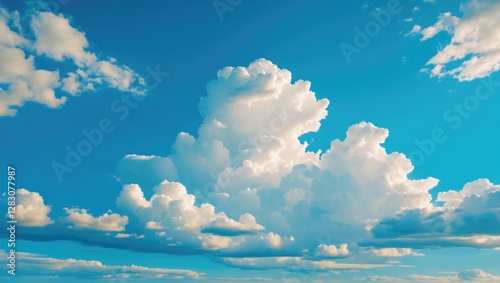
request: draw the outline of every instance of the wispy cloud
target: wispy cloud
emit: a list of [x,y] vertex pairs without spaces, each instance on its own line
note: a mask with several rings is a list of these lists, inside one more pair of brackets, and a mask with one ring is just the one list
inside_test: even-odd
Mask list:
[[[423,41],[434,37],[438,33],[444,31],[448,33],[452,36],[450,43],[441,50],[432,58],[426,63],[434,67],[430,77],[436,76],[438,77],[451,76],[456,78],[460,81],[470,81],[479,78],[485,77],[499,70],[500,68],[500,49],[498,46],[498,36],[500,29],[497,20],[500,16],[500,3],[494,1],[482,0],[469,0],[467,3],[462,5],[461,9],[464,14],[462,18],[457,17],[448,12],[442,14],[434,25],[415,32],[421,32]],[[445,68],[453,65],[453,61],[461,64],[454,68]]]
[[[26,276],[32,275],[41,278],[58,278],[97,279],[105,279],[112,280],[121,279],[128,280],[133,279],[137,280],[144,279],[173,279],[190,278],[194,279],[202,277],[203,273],[185,269],[152,268],[135,265],[124,265],[120,266],[106,265],[97,260],[63,259],[48,257],[44,255],[22,252],[17,252],[18,261],[22,261],[22,269],[18,271],[19,275]],[[0,256],[5,259],[7,254],[2,250],[0,250]]]

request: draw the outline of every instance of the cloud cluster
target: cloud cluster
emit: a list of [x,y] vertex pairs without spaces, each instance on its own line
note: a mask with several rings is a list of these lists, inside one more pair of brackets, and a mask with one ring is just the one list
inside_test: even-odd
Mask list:
[[[413,31],[422,35],[422,40],[427,40],[433,37],[440,32],[444,31],[452,35],[451,42],[447,45],[428,61],[428,65],[434,66],[431,72],[431,76],[443,77],[450,75],[461,81],[470,81],[479,78],[485,77],[500,69],[500,48],[498,44],[499,40],[500,28],[498,24],[498,18],[500,18],[500,3],[495,1],[483,0],[470,0],[461,6],[461,11],[464,13],[462,18],[457,17],[448,12],[440,15],[438,21],[433,25],[424,29],[414,28]],[[453,66],[455,62],[461,63],[458,67],[446,68],[448,66]]]
[[235,236],[255,233],[265,230],[263,226],[257,223],[255,218],[250,214],[242,214],[238,220],[231,219],[222,212],[216,213],[213,205],[206,203],[199,206],[195,206],[195,197],[187,192],[186,188],[180,183],[164,181],[153,188],[154,193],[149,200],[145,200],[143,191],[139,186],[134,184],[125,186],[117,199],[117,206],[135,218],[134,226],[130,229],[140,229],[157,230],[156,235],[160,237],[167,238],[177,235],[177,241],[180,238],[191,242],[193,246],[197,244],[190,241],[194,237],[198,240],[201,247],[210,250],[216,250],[237,244],[225,236]]
[[64,208],[65,212],[69,215],[63,221],[70,223],[72,228],[87,228],[95,230],[104,231],[123,231],[128,223],[128,216],[121,216],[115,213],[108,212],[98,217],[93,217],[86,209],[72,208]]
[[[139,95],[144,94],[144,79],[126,66],[117,65],[116,60],[112,58],[102,60],[94,53],[90,51],[89,44],[84,33],[72,27],[68,19],[61,14],[57,15],[50,12],[37,12],[33,15],[21,15],[16,11],[12,12],[0,7],[0,81],[0,116],[14,116],[19,108],[27,102],[36,102],[52,108],[58,108],[65,104],[69,95],[75,95],[88,91],[96,91],[98,87],[104,86]],[[62,71],[67,69],[73,70],[66,73]],[[27,22],[26,26],[21,24]]]
[[497,248],[500,244],[500,210],[500,186],[491,184],[487,179],[481,179],[465,185],[461,191],[451,191],[438,193],[437,201],[442,202],[442,206],[423,209],[410,209],[402,211],[394,217],[383,219],[371,230],[376,238],[385,239],[379,241],[388,244],[392,242],[396,245],[401,245],[417,247],[454,246],[466,246],[480,248]]
[[[45,231],[50,239],[68,238],[79,241],[134,250],[184,254],[200,253],[212,255],[215,261],[241,268],[294,270],[298,265],[310,271],[377,268],[395,264],[384,258],[422,255],[415,250],[422,247],[470,246],[481,248],[500,247],[498,226],[499,187],[485,180],[479,180],[466,185],[462,190],[442,193],[437,198],[443,205],[433,202],[429,191],[439,183],[436,178],[414,179],[408,177],[414,167],[406,156],[397,152],[387,152],[383,145],[390,132],[365,121],[354,125],[347,130],[345,139],[332,141],[327,151],[310,152],[299,138],[304,134],[318,130],[327,113],[328,99],[317,99],[308,82],[300,80],[293,82],[291,73],[264,59],[258,59],[246,67],[227,67],[219,71],[216,78],[207,84],[207,96],[200,101],[199,108],[204,120],[196,135],[182,132],[178,136],[168,157],[128,154],[117,164],[116,177],[124,186],[116,201],[116,214],[107,213],[97,219],[83,209],[67,209],[66,221],[94,231],[92,239],[83,237],[62,225],[57,229],[66,229],[62,235]],[[369,262],[376,257],[377,263]]]
[[[194,271],[182,269],[150,268],[136,265],[124,266],[116,266],[106,265],[99,261],[94,260],[62,259],[47,257],[43,255],[23,252],[17,252],[17,259],[22,262],[22,268],[17,272],[21,275],[26,276],[39,276],[44,275],[54,277],[62,278],[97,279],[112,280],[114,281],[136,279],[134,280],[157,279],[181,279],[186,278],[197,279],[205,274]],[[3,260],[8,257],[4,250],[0,250],[0,255]]]
[[317,249],[316,253],[314,254],[318,257],[334,257],[345,256],[349,255],[348,245],[347,244],[343,244],[338,248],[334,245],[332,245],[320,244]]
[[447,276],[433,276],[416,274],[405,277],[374,276],[365,277],[357,279],[360,281],[375,282],[399,282],[404,283],[406,282],[411,283],[420,282],[453,283],[461,282],[476,283],[492,283],[500,281],[500,277],[489,274],[482,270],[478,269],[468,269],[458,273],[457,275]]

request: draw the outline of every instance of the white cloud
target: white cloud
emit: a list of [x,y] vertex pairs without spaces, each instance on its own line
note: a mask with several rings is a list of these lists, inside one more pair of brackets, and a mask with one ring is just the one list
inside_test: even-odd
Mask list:
[[237,258],[231,257],[222,258],[222,260],[225,264],[232,267],[237,267],[249,269],[282,269],[292,271],[300,270],[300,272],[318,271],[327,270],[347,270],[370,269],[390,266],[385,264],[367,264],[345,263],[341,263],[330,260],[309,260],[299,257],[258,257],[260,258],[250,257]]
[[16,219],[20,225],[24,226],[37,227],[42,227],[54,223],[54,222],[48,215],[52,209],[43,203],[45,202],[38,192],[31,192],[25,189],[16,190],[17,199],[16,214],[15,212]]
[[165,229],[165,227],[164,227],[160,224],[156,222],[152,221],[149,221],[147,222],[145,227],[148,229],[157,230],[161,229]]
[[43,54],[53,59],[60,61],[64,59],[70,59],[80,68],[75,72],[69,73],[67,78],[63,79],[64,85],[62,89],[74,95],[86,90],[93,90],[96,84],[101,84],[106,81],[110,87],[123,91],[130,91],[136,93],[143,94],[131,85],[135,82],[140,81],[140,77],[132,70],[126,66],[119,66],[113,63],[117,60],[112,58],[108,60],[98,60],[96,54],[86,51],[89,45],[84,33],[81,32],[72,27],[69,21],[62,15],[58,15],[48,12],[42,12],[33,18],[32,25],[36,39],[34,43],[34,47],[39,54]]
[[[464,14],[462,18],[452,16],[449,12],[441,15],[437,23],[421,31],[423,41],[433,37],[441,31],[445,31],[452,35],[451,42],[430,59],[427,64],[432,65],[441,66],[430,75],[439,77],[451,75],[461,81],[470,81],[479,78],[485,77],[500,69],[500,48],[498,45],[500,30],[497,19],[500,18],[500,3],[494,1],[482,0],[470,0],[460,7]],[[450,65],[455,61],[460,63],[460,66],[450,69],[443,68]]]
[[[317,243],[319,238],[356,247],[359,242],[370,238],[370,229],[383,219],[391,217],[403,211],[420,210],[435,211],[429,190],[437,185],[438,179],[411,180],[408,176],[414,168],[407,156],[396,152],[388,153],[382,145],[389,134],[388,130],[363,122],[350,127],[344,140],[333,140],[330,149],[323,154],[308,152],[298,138],[305,133],[317,130],[320,122],[325,116],[328,101],[316,99],[314,93],[309,90],[310,84],[303,81],[291,82],[291,73],[261,58],[246,67],[227,67],[218,72],[218,77],[207,85],[208,96],[203,98],[199,106],[204,119],[196,137],[186,133],[179,134],[173,146],[172,154],[166,157],[131,155],[119,162],[119,179],[126,178],[127,172],[133,172],[139,182],[146,183],[148,179],[158,182],[162,179],[175,179],[177,183],[162,183],[177,188],[158,193],[158,187],[150,201],[145,199],[141,188],[135,185],[125,186],[117,204],[141,215],[152,215],[166,213],[173,220],[183,220],[175,222],[153,216],[140,216],[170,229],[202,229],[225,237],[218,249],[245,251],[249,249],[268,248],[300,254],[303,249],[312,257],[318,245],[334,254],[333,243]],[[260,226],[266,227],[267,234],[261,234],[258,238],[246,237],[241,241],[241,231],[216,231],[223,226],[243,226],[243,220],[232,220],[248,213],[258,220]],[[153,200],[177,192],[166,203],[176,200],[190,220],[165,204],[163,209]],[[380,250],[379,255],[402,255],[410,249]],[[214,221],[215,213],[215,207],[225,215]],[[204,239],[205,247],[211,247],[213,238]]]
[[404,277],[375,276],[373,276],[360,278],[356,279],[359,281],[378,282],[405,282],[407,283],[420,282],[453,283],[461,282],[476,283],[492,283],[500,281],[500,276],[495,276],[487,273],[482,270],[478,269],[470,269],[460,272],[456,275],[446,276],[435,276],[416,274],[411,275]]
[[494,276],[483,271],[484,270],[478,269],[468,269],[458,274],[458,277],[463,280],[470,281],[480,279],[499,280],[500,280],[500,277]]
[[[255,217],[250,214],[246,213],[246,214],[241,215],[238,221],[232,219],[226,218],[217,218],[210,223],[208,230],[213,232],[218,231],[227,231],[232,232],[230,231],[239,232],[253,232],[262,231],[266,228],[264,226],[257,224]],[[207,230],[204,231],[207,232]]]
[[376,256],[381,257],[401,257],[410,255],[415,256],[423,256],[423,254],[415,252],[411,249],[407,248],[383,248],[381,249],[373,249],[372,251]]
[[123,91],[127,91],[138,92],[138,90],[132,88],[132,84],[140,78],[135,74],[133,70],[125,66],[121,67],[114,64],[109,61],[98,61],[91,65],[89,69],[91,75],[94,75],[98,78],[102,78],[102,80],[107,82],[111,87]]
[[335,245],[332,245],[320,244],[317,249],[315,255],[319,257],[334,257],[345,256],[349,255],[348,245],[346,244],[341,244],[338,249]]
[[8,22],[11,22],[11,25],[15,25],[14,21],[16,17],[19,17],[19,13],[10,13],[6,10],[0,7],[0,33],[2,36],[0,39],[0,46],[4,46],[9,47],[19,46],[27,44],[27,40],[17,33],[11,30],[9,26]]
[[[99,60],[96,54],[88,50],[89,45],[84,33],[72,27],[68,19],[61,14],[57,15],[50,12],[38,12],[32,17],[30,26],[31,30],[20,33],[19,20],[20,16],[18,11],[10,12],[1,8],[0,13],[0,33],[2,37],[0,41],[0,84],[6,85],[0,88],[0,116],[15,116],[18,108],[22,107],[26,102],[36,102],[52,108],[58,108],[65,104],[67,100],[64,92],[74,95],[87,91],[94,91],[101,86],[106,86],[138,95],[144,95],[144,80],[127,66],[120,66],[116,64],[114,59],[104,60]],[[75,69],[65,74],[60,74],[58,67],[61,61],[69,61]],[[42,56],[50,59],[50,71],[40,67],[39,60]],[[22,35],[30,35],[32,30],[35,38],[26,38]]]
[[[272,261],[283,255],[293,255],[282,260],[291,263],[317,257],[347,257],[357,263],[341,263],[309,260],[314,270],[372,268],[371,260],[384,260],[375,256],[392,257],[418,254],[409,248],[419,249],[419,245],[435,247],[459,246],[490,247],[498,243],[500,233],[485,224],[494,219],[483,216],[498,215],[493,209],[497,196],[496,187],[486,181],[476,185],[482,188],[469,190],[479,194],[479,198],[465,190],[457,196],[452,192],[441,194],[438,199],[445,202],[443,208],[433,203],[429,191],[439,183],[436,178],[414,179],[409,177],[414,167],[406,156],[397,152],[387,152],[383,145],[390,132],[367,122],[351,125],[344,140],[333,140],[326,152],[310,152],[299,139],[301,135],[318,130],[322,119],[326,117],[328,100],[318,99],[306,81],[292,82],[292,74],[264,59],[259,59],[244,67],[227,67],[219,71],[217,78],[207,84],[208,95],[201,100],[199,106],[203,119],[196,136],[186,133],[179,133],[168,156],[127,155],[117,164],[117,178],[125,184],[116,202],[120,213],[130,218],[125,235],[145,235],[147,242],[132,237],[115,239],[124,248],[171,253],[201,253],[219,256],[251,259],[236,261],[240,268],[267,264],[260,256]],[[95,239],[94,244],[101,244],[113,237]],[[369,246],[378,252],[367,253],[365,246]],[[444,225],[446,219],[454,222],[454,226]],[[278,268],[287,268],[282,264],[272,263]],[[371,256],[368,260],[359,254]]]
[[89,45],[84,33],[77,30],[70,25],[69,20],[62,15],[56,15],[50,12],[40,12],[32,18],[32,26],[36,39],[33,46],[39,54],[43,54],[50,58],[60,61],[64,59],[71,59],[77,63],[77,65],[82,66],[96,60],[96,58],[94,54],[84,51]]
[[231,238],[229,237],[220,236],[216,235],[205,235],[201,236],[201,235],[197,238],[202,241],[202,248],[208,250],[215,250],[226,249],[230,247],[233,242]]
[[461,191],[439,192],[437,202],[443,202],[442,207],[432,207],[424,209],[411,209],[402,211],[393,217],[385,219],[379,223],[372,230],[376,237],[387,241],[381,240],[386,244],[391,242],[410,247],[433,247],[437,245],[450,246],[463,246],[481,248],[494,248],[500,246],[500,213],[498,209],[500,202],[500,186],[491,184],[487,179],[481,179],[465,185]]
[[281,236],[272,232],[270,232],[265,236],[261,236],[261,239],[263,239],[267,240],[270,247],[274,249],[280,249],[282,244],[282,240]]
[[[247,67],[226,67],[218,72],[218,77],[207,85],[208,96],[202,98],[199,105],[200,111],[205,120],[198,130],[199,136],[196,138],[186,133],[179,134],[170,157],[174,162],[185,186],[203,189],[208,183],[214,182],[225,192],[237,192],[246,188],[268,184],[278,184],[281,177],[291,170],[292,166],[299,163],[311,163],[318,159],[318,154],[304,151],[307,145],[301,143],[297,138],[305,133],[318,130],[322,119],[327,115],[328,99],[317,100],[314,93],[310,90],[310,83],[302,80],[291,83],[291,72],[279,68],[267,60],[258,59]],[[229,178],[227,183],[220,177],[221,173]]]
[[483,206],[473,205],[467,205],[467,201],[471,201],[473,199],[480,199],[486,197],[490,193],[494,193],[500,190],[500,185],[493,185],[489,180],[485,179],[480,179],[473,182],[468,183],[464,186],[462,190],[456,191],[451,190],[446,192],[442,192],[438,193],[437,202],[443,202],[445,208],[459,208],[463,209],[466,208],[470,210],[482,211],[485,207],[483,202]]
[[125,227],[128,223],[128,217],[119,215],[119,214],[107,212],[97,218],[88,213],[87,209],[71,208],[64,208],[65,212],[69,215],[63,220],[72,224],[73,224],[72,228],[87,228],[95,230],[106,231],[124,231]]
[[451,15],[452,14],[448,12],[439,16],[438,21],[432,26],[426,28],[421,31],[421,32],[423,36],[421,40],[424,41],[433,37],[440,32],[445,31],[451,33],[453,32],[453,30],[459,22],[460,20],[459,18]]
[[[240,244],[239,240],[233,241],[230,236],[253,234],[265,230],[263,226],[257,223],[255,217],[250,214],[242,214],[237,221],[228,217],[222,212],[216,213],[214,206],[207,204],[195,205],[195,197],[187,192],[185,187],[180,183],[164,181],[153,188],[154,194],[149,200],[145,199],[141,188],[137,185],[125,185],[117,201],[117,206],[132,214],[138,221],[144,223],[142,227],[149,229],[163,230],[156,235],[163,237],[167,234],[173,235],[176,240],[180,240],[186,245],[194,245],[190,248],[197,246],[209,250],[216,250],[236,247]],[[268,238],[273,248],[279,240],[279,235],[271,234]],[[199,241],[193,241],[194,237]]]
[[123,233],[119,233],[115,235],[115,238],[129,238],[133,235],[129,234]]
[[[44,278],[50,278],[55,276],[65,278],[92,279],[122,280],[133,279],[139,280],[152,279],[178,279],[187,278],[194,279],[203,277],[203,273],[185,269],[153,268],[135,265],[124,265],[120,266],[106,265],[97,260],[63,259],[48,257],[37,254],[22,252],[17,252],[16,258],[23,263],[23,275],[27,276],[34,275]],[[1,259],[5,259],[7,255],[4,250],[0,250]]]
[[14,82],[16,78],[20,77],[24,77],[33,71],[33,56],[27,58],[23,50],[17,48],[1,47],[0,52],[0,80],[6,82]]
[[[214,207],[209,204],[203,204],[199,207],[195,206],[195,197],[187,193],[186,189],[181,183],[164,181],[154,188],[155,193],[149,201],[144,198],[143,193],[140,187],[136,185],[128,185],[124,187],[117,201],[118,206],[129,210],[137,214],[150,221],[155,221],[157,225],[178,229],[194,229],[209,228],[213,231],[218,230],[222,232],[226,230],[246,232],[263,230],[262,226],[257,224],[254,217],[249,214],[242,215],[239,222],[228,218],[224,213],[215,213]],[[168,219],[162,216],[169,215]]]
[[[387,153],[381,145],[388,136],[388,131],[364,122],[350,128],[344,141],[332,141],[331,148],[320,157],[319,153],[308,152],[298,138],[305,133],[317,130],[320,122],[326,115],[327,100],[317,100],[309,88],[311,83],[302,81],[291,83],[291,73],[262,58],[245,67],[228,67],[218,72],[218,78],[207,85],[208,94],[200,103],[200,111],[204,117],[204,123],[200,126],[197,137],[184,133],[179,134],[168,157],[129,155],[120,161],[117,167],[117,177],[125,182],[157,183],[164,179],[177,181],[164,182],[153,190],[154,194],[148,201],[139,185],[126,185],[117,201],[118,206],[135,214],[145,227],[150,220],[149,228],[159,226],[164,227],[162,237],[168,235],[187,244],[205,249],[243,252],[257,250],[264,254],[279,250],[299,254],[304,250],[312,257],[319,244],[320,250],[316,252],[325,257],[348,256],[347,244],[356,247],[357,241],[369,237],[366,222],[374,223],[403,209],[430,208],[432,196],[427,192],[437,184],[437,179],[412,180],[407,177],[413,168],[409,159],[398,153]],[[330,237],[332,229],[337,231],[331,241],[343,243],[339,248],[331,244],[318,243],[318,238]],[[195,242],[188,240],[194,236],[201,242]],[[199,229],[214,236],[197,233]],[[267,227],[267,234],[258,233]],[[215,208],[225,213],[215,214]],[[256,238],[245,233],[257,233]]]
[[27,57],[23,50],[16,48],[0,47],[0,82],[9,85],[7,89],[0,88],[0,116],[7,115],[14,116],[17,110],[12,108],[14,106],[23,106],[26,101],[35,101],[52,108],[56,108],[65,103],[67,97],[56,98],[54,90],[59,84],[59,74],[57,71],[35,70],[32,56]]
[[414,25],[412,29],[408,34],[408,35],[411,34],[419,33],[422,29],[423,28],[419,25]]
[[136,239],[142,239],[146,237],[143,235],[132,234],[124,233],[119,233],[114,236],[116,238],[129,238],[134,237]]

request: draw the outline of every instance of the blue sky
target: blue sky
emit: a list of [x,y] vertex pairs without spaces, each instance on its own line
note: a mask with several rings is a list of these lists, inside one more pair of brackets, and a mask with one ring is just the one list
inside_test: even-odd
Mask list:
[[[4,269],[0,277],[20,282],[161,282],[168,280],[183,282],[354,282],[497,282],[500,241],[500,153],[497,148],[500,135],[500,121],[495,119],[500,101],[499,1],[479,0],[449,1],[316,1],[149,1],[99,1],[0,1],[0,129],[2,137],[1,158],[3,165],[16,167],[17,270],[14,278]],[[1,233],[2,259],[9,255],[6,229]],[[7,188],[4,190],[0,212],[7,215]]]

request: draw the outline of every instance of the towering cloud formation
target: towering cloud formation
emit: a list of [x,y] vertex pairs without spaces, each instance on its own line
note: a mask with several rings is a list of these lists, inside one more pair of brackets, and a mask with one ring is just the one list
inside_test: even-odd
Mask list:
[[[259,59],[245,67],[227,67],[219,71],[216,79],[207,85],[207,96],[202,98],[199,107],[204,119],[196,137],[187,133],[181,133],[172,147],[172,154],[167,157],[154,157],[131,155],[124,158],[118,167],[119,179],[127,179],[127,172],[145,172],[144,168],[165,168],[161,171],[153,170],[152,179],[171,178],[185,185],[187,191],[196,196],[196,202],[210,204],[233,219],[248,212],[268,231],[289,237],[289,241],[280,247],[283,252],[299,255],[305,251],[309,256],[348,256],[347,244],[356,251],[360,244],[390,246],[387,239],[394,240],[410,229],[398,232],[386,223],[399,223],[429,230],[434,226],[425,226],[426,220],[417,218],[406,219],[405,215],[413,215],[416,211],[440,216],[445,208],[450,215],[459,215],[463,209],[457,207],[458,198],[467,196],[470,185],[459,192],[442,193],[438,200],[450,200],[444,207],[435,206],[428,191],[437,185],[438,180],[433,178],[414,180],[407,178],[413,167],[409,158],[397,152],[387,153],[382,146],[390,131],[365,122],[350,127],[345,140],[334,140],[326,153],[306,151],[307,144],[300,142],[299,137],[306,133],[319,130],[320,121],[326,117],[327,100],[318,100],[310,89],[310,82],[300,81],[292,82],[290,72],[279,68],[265,59]],[[375,255],[421,255],[395,241],[391,249],[374,250]],[[460,222],[474,234],[483,234],[469,223]],[[485,205],[478,213],[488,213]],[[143,174],[137,181],[146,182]],[[485,186],[487,180],[477,181]],[[214,232],[206,228],[203,232]],[[372,230],[376,238],[372,240]],[[448,235],[457,235],[455,231]],[[408,247],[415,246],[407,242]]]
[[374,264],[365,258],[379,259],[423,255],[411,248],[458,246],[485,248],[499,247],[500,230],[490,227],[500,227],[498,210],[499,188],[486,180],[479,180],[466,185],[461,191],[440,193],[437,200],[445,205],[435,205],[429,192],[439,181],[433,178],[414,180],[407,176],[414,169],[410,160],[402,153],[388,152],[382,146],[389,134],[389,130],[364,122],[349,127],[345,140],[333,140],[326,152],[312,152],[298,139],[302,134],[319,130],[321,121],[327,114],[328,99],[318,99],[307,81],[292,81],[291,73],[264,59],[258,59],[246,67],[227,67],[219,71],[216,78],[207,84],[207,94],[198,104],[204,120],[196,135],[181,132],[172,146],[171,154],[165,157],[128,154],[117,165],[117,179],[124,183],[116,202],[118,214],[107,213],[96,218],[83,209],[65,209],[68,214],[63,223],[84,229],[69,229],[60,223],[57,229],[65,229],[65,236],[80,241],[91,241],[71,233],[94,230],[92,244],[112,243],[116,247],[170,253],[203,253],[215,255],[219,263],[246,268],[272,268],[292,270],[292,265],[306,265],[306,270],[328,270],[374,268],[394,263]]

